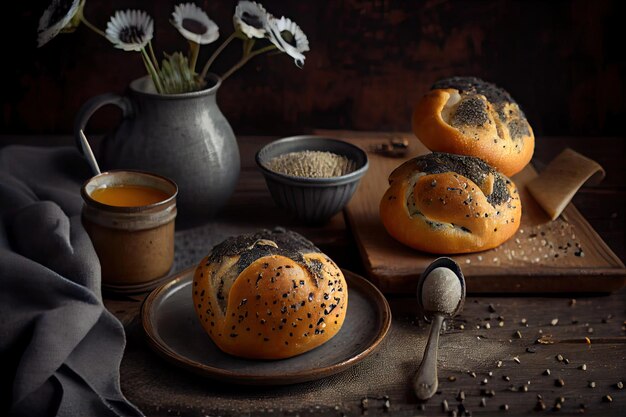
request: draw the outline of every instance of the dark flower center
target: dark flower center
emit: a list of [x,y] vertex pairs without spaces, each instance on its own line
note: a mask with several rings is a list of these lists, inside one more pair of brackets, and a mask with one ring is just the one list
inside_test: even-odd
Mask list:
[[145,35],[144,29],[142,27],[134,26],[127,26],[120,31],[119,38],[123,43],[130,44],[141,43]]
[[206,26],[202,23],[196,20],[187,18],[182,19],[182,27],[187,30],[195,34],[197,34],[201,35],[207,32],[207,26]]
[[287,30],[285,30],[281,32],[281,36],[285,42],[286,42],[294,47],[297,47],[297,43],[294,34]]
[[49,27],[55,24],[63,19],[68,13],[72,7],[76,0],[55,0],[53,5],[55,5],[50,17],[49,23]]
[[263,23],[258,15],[254,15],[244,11],[242,15],[241,20],[248,25],[253,27],[257,29],[262,29],[263,27]]

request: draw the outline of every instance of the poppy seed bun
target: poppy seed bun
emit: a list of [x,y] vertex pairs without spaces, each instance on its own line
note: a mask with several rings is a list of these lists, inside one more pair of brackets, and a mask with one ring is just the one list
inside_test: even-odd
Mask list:
[[427,252],[441,254],[468,253],[494,248],[513,236],[520,224],[521,214],[521,202],[514,183],[478,158],[441,153],[431,153],[407,161],[392,172],[389,178],[390,186],[380,202],[380,215],[383,225],[391,236],[405,245]]
[[474,77],[455,77],[441,80],[434,84],[431,91],[420,100],[414,110],[412,123],[414,133],[423,144],[432,151],[451,153],[479,157],[507,176],[511,176],[522,170],[530,161],[534,151],[534,133],[524,114],[509,93],[493,84]]
[[341,271],[334,262],[311,243],[299,234],[279,228],[230,238],[213,248],[196,269],[193,281],[193,299],[196,313],[204,329],[219,348],[225,352],[240,357],[255,359],[281,359],[301,354],[321,345],[338,333],[344,321],[347,309],[348,295],[346,282]]

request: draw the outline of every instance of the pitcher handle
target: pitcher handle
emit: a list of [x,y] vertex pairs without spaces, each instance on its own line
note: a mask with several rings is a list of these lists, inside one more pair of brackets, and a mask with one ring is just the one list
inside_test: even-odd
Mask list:
[[133,110],[131,102],[127,97],[122,96],[112,93],[105,93],[91,98],[82,105],[75,119],[74,128],[74,132],[75,142],[78,149],[83,155],[83,149],[81,143],[81,139],[79,134],[80,130],[84,130],[91,116],[100,108],[106,105],[111,104],[115,105],[121,109],[123,117],[129,117],[133,115]]

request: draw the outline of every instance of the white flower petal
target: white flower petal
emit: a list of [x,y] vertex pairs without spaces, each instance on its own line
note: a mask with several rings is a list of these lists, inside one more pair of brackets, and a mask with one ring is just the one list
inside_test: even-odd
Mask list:
[[303,53],[309,50],[309,42],[306,36],[296,23],[285,17],[278,19],[272,17],[269,20],[269,28],[268,33],[270,41],[281,51],[286,53],[293,58],[296,65],[301,68],[304,64],[305,57]]
[[108,39],[113,43],[115,47],[127,51],[139,51],[143,49],[153,37],[153,20],[146,12],[138,10],[127,10],[125,11],[118,11],[113,15],[109,21],[105,32]]
[[186,3],[175,6],[175,10],[172,14],[172,23],[185,38],[193,42],[200,44],[208,44],[213,42],[219,38],[219,29],[216,23],[211,20],[205,12],[193,3]]
[[39,21],[38,32],[38,48],[44,45],[59,34],[64,29],[68,26],[72,20],[80,10],[85,0],[53,0],[49,7],[44,12]]
[[234,16],[233,17],[233,22],[236,29],[241,30],[244,34],[250,38],[265,38],[267,33],[268,26],[268,22],[271,16],[262,5],[255,2],[247,1],[239,1],[236,7]]

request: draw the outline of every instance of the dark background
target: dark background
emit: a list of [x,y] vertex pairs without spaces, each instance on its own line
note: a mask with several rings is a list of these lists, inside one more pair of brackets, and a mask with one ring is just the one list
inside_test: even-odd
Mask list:
[[[308,36],[311,46],[304,69],[298,69],[287,55],[258,57],[225,82],[218,93],[218,102],[237,134],[286,134],[306,132],[316,127],[367,130],[409,130],[412,106],[436,79],[453,75],[477,75],[508,89],[523,107],[537,135],[622,136],[625,106],[623,24],[617,1],[464,1],[438,0],[416,1],[314,0],[290,1],[264,0],[263,5],[275,15],[285,15],[297,22]],[[36,49],[36,25],[49,0],[6,2],[4,16],[14,23],[3,28],[2,91],[2,134],[71,133],[74,116],[83,102],[94,95],[109,91],[123,92],[129,81],[145,74],[139,54],[117,50],[109,43],[82,25],[74,34],[62,34],[43,47]],[[155,44],[157,51],[186,50],[187,44],[168,20],[176,1],[109,1],[87,0],[85,15],[102,30],[115,9],[142,8],[155,18]],[[216,43],[203,47],[200,63],[232,32],[233,1],[196,1],[219,24],[221,37]],[[91,133],[105,132],[116,124],[119,114],[114,108],[101,110],[90,122]],[[215,67],[220,74],[239,57],[240,45],[231,45]]]

